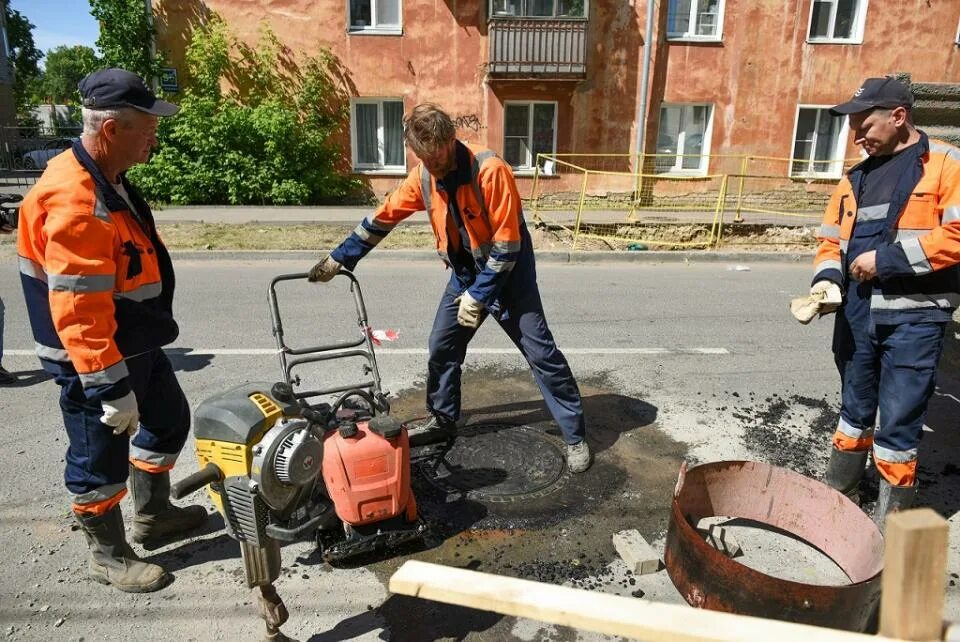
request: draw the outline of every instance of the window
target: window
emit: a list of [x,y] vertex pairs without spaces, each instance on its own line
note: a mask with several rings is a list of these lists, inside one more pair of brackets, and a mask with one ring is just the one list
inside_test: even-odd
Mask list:
[[668,25],[668,39],[675,40],[681,39],[694,40],[720,40],[722,35],[723,5],[723,0],[670,0],[668,7],[667,21]]
[[504,159],[517,170],[532,170],[538,154],[543,153],[550,154],[555,153],[557,104],[553,102],[526,102],[505,104],[504,143]]
[[587,0],[491,0],[490,4],[492,17],[528,17],[551,18],[557,17],[578,18],[584,18],[587,14]]
[[960,24],[958,24],[958,29],[957,34],[955,39],[955,43],[959,45],[960,45]]
[[658,173],[689,173],[706,174],[709,158],[709,142],[712,105],[665,105],[661,106],[655,166]]
[[812,107],[802,106],[798,108],[790,175],[796,177],[839,178],[842,174],[845,146],[847,135],[846,116],[832,116],[827,107]]
[[847,42],[860,43],[863,39],[863,30],[867,6],[867,0],[812,0],[810,26],[808,36],[808,42]]
[[356,99],[351,106],[351,135],[353,167],[358,170],[405,170],[405,156],[402,131],[403,103],[399,100]]
[[400,0],[349,0],[349,21],[348,30],[352,32],[361,32],[366,31],[384,33],[401,33],[401,13]]

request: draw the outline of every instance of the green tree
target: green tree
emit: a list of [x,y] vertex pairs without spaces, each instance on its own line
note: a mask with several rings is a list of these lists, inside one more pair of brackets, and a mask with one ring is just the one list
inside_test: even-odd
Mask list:
[[91,8],[91,15],[100,22],[100,34],[96,43],[102,55],[103,67],[119,67],[138,74],[149,82],[159,77],[159,70],[163,66],[162,61],[154,54],[155,30],[152,18],[148,11],[144,0],[89,0]]
[[39,88],[44,97],[56,104],[71,104],[79,101],[77,86],[80,80],[89,73],[99,68],[101,63],[94,50],[88,46],[78,45],[73,47],[63,46],[57,47],[47,52],[45,60],[45,68],[39,83]]
[[29,110],[33,103],[33,87],[40,75],[39,62],[43,55],[42,51],[37,48],[34,41],[32,32],[35,27],[27,18],[6,4],[5,9],[5,15],[10,61],[14,74],[14,83],[13,88],[18,121],[33,121]]
[[216,16],[195,31],[186,53],[189,83],[184,88],[178,115],[162,120],[158,136],[161,145],[149,163],[132,168],[131,177],[150,200],[176,204],[312,204],[340,199],[359,187],[343,166],[344,155],[340,145],[349,116],[349,101],[335,57],[325,50],[297,65],[269,28],[262,31],[260,43],[255,49],[238,42]]

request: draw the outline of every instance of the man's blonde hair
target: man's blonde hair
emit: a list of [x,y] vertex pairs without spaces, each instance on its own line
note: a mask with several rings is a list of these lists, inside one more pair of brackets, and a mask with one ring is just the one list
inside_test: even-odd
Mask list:
[[403,120],[404,136],[407,143],[416,155],[421,156],[430,155],[456,138],[456,129],[450,116],[438,106],[432,103],[423,103],[415,107]]

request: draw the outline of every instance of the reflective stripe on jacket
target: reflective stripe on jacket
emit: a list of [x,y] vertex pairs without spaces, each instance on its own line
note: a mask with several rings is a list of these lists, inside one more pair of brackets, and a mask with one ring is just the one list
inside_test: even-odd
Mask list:
[[850,169],[835,190],[829,202],[817,237],[820,243],[814,262],[814,282],[825,279],[837,283],[846,290],[850,280],[846,250],[856,225],[875,225],[883,236],[877,247],[877,275],[871,299],[871,315],[875,323],[897,323],[911,321],[949,321],[953,310],[960,304],[960,156],[960,148],[935,140],[931,140],[921,131],[920,142],[903,152],[916,155],[916,164],[899,177],[890,204],[857,209],[856,197],[863,174],[861,164]]
[[150,208],[126,180],[121,178],[137,214],[112,188],[79,142],[73,148],[51,159],[45,172],[24,199],[20,209],[18,249],[21,280],[36,345],[36,351],[46,369],[56,375],[77,373],[88,395],[98,394],[110,400],[130,392],[124,358],[166,345],[176,338],[179,330],[172,316],[174,277],[170,256],[158,237]]
[[[506,283],[523,249],[521,228],[525,228],[522,215],[521,201],[510,166],[489,150],[458,142],[468,150],[474,180],[458,187],[455,196],[470,243],[470,251],[479,272],[469,290],[473,298],[486,304],[492,304]],[[419,163],[372,216],[361,222],[349,237],[332,252],[333,258],[350,269],[400,222],[418,211],[426,210],[435,236],[437,252],[448,266],[451,260],[447,253],[448,243],[448,195],[437,187],[436,180]],[[452,239],[455,247],[460,239]],[[532,253],[532,246],[523,250]]]

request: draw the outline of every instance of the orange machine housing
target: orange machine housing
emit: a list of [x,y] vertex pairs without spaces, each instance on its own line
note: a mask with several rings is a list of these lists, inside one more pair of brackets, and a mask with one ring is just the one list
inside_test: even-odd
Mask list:
[[374,523],[406,513],[406,521],[416,521],[417,513],[414,497],[410,487],[410,448],[406,429],[401,430],[398,436],[388,439],[371,430],[367,421],[357,422],[357,433],[350,437],[343,437],[337,429],[325,435],[322,473],[328,493],[334,504],[338,517],[346,523],[357,526]]

